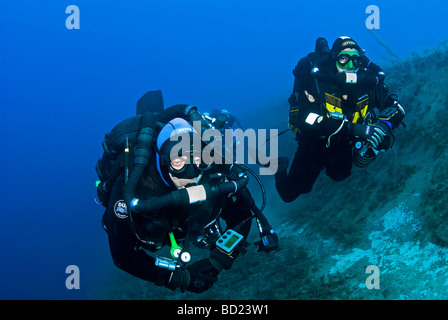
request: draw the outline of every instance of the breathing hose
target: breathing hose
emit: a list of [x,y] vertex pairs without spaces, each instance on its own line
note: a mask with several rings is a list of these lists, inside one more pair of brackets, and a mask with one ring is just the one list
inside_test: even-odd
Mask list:
[[[131,199],[133,198],[138,184],[149,161],[150,155],[150,151],[151,144],[153,140],[154,129],[149,126],[142,128],[138,136],[137,145],[134,152],[134,164],[133,168],[130,173],[128,181],[124,188],[124,199],[126,204],[130,204]],[[155,118],[150,118],[150,114],[148,112],[146,120],[153,122]]]
[[166,195],[157,197],[152,197],[146,200],[140,200],[135,198],[130,201],[130,207],[132,211],[143,213],[151,212],[170,206],[183,206],[203,201],[211,197],[213,197],[235,193],[245,187],[248,183],[248,177],[244,176],[242,179],[225,182],[212,186],[205,184],[186,188],[172,191],[172,192]]

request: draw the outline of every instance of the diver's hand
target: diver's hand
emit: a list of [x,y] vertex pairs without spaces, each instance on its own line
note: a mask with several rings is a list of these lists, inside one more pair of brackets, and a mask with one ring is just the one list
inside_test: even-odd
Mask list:
[[220,271],[210,262],[210,259],[206,258],[207,259],[200,260],[187,267],[186,272],[188,272],[188,282],[186,288],[189,291],[197,293],[201,293],[211,288],[218,279],[218,275]]
[[371,125],[355,124],[350,123],[349,128],[349,132],[355,137],[361,138],[366,141],[366,146],[376,149],[383,141],[387,134],[386,128],[383,127],[380,123]]

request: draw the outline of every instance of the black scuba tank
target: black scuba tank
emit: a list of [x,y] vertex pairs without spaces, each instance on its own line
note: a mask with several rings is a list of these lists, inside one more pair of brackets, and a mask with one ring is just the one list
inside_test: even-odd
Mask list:
[[[123,168],[132,164],[131,158],[133,153],[128,150],[137,144],[136,143],[141,127],[143,114],[148,113],[156,114],[164,110],[162,94],[160,90],[156,90],[147,92],[138,100],[136,110],[137,115],[119,122],[109,133],[106,133],[102,142],[103,152],[102,157],[98,159],[96,166],[96,170],[99,180],[97,183],[97,194],[99,202],[105,207],[107,207],[112,187],[117,177],[123,172]],[[127,155],[124,151],[128,149]]]

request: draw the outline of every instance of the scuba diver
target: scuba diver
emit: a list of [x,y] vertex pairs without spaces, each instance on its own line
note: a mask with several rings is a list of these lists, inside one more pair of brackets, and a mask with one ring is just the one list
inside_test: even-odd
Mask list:
[[295,78],[292,94],[288,100],[290,105],[289,116],[289,127],[296,135],[298,147],[288,173],[289,159],[284,157],[279,158],[279,169],[275,175],[275,185],[280,196],[286,203],[295,200],[300,194],[309,193],[321,171],[326,168],[326,173],[333,181],[341,181],[350,176],[353,162],[357,167],[366,167],[375,159],[380,151],[385,151],[393,145],[394,137],[392,131],[397,128],[405,116],[405,112],[399,101],[397,94],[391,93],[384,82],[385,75],[379,66],[369,60],[356,41],[349,37],[340,37],[334,41],[330,51],[326,38],[317,38],[315,50],[300,60],[293,71]]
[[[98,160],[97,169],[100,180],[97,190],[98,200],[107,208],[101,221],[108,235],[111,253],[115,266],[137,277],[170,289],[200,293],[206,291],[216,282],[221,271],[230,269],[235,259],[246,252],[248,243],[246,239],[250,231],[252,218],[256,221],[260,235],[258,251],[272,252],[278,249],[278,237],[256,204],[247,188],[249,168],[242,165],[208,163],[200,156],[205,144],[192,123],[199,123],[202,129],[209,128],[210,124],[195,106],[179,104],[157,112],[146,112],[121,122],[103,139],[104,155]],[[190,249],[190,244],[209,251],[209,257],[195,261]],[[166,245],[170,248],[168,256],[156,255]],[[225,231],[221,225],[222,219],[226,226]]]

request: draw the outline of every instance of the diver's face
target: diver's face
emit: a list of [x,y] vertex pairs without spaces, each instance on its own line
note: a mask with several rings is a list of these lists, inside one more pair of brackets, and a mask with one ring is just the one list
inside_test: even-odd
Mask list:
[[[170,164],[171,167],[175,170],[179,171],[183,169],[186,164],[187,166],[187,160],[188,160],[187,156],[181,156],[183,157],[173,159]],[[201,162],[201,158],[199,156],[195,156],[193,160],[195,165],[196,165],[198,168]]]
[[[177,189],[181,189],[186,187],[187,185],[194,184],[198,184],[198,183],[202,176],[202,174],[200,174],[196,177],[192,178],[181,178],[177,177],[170,172],[169,175],[170,177]],[[173,173],[177,171],[182,171],[186,165],[191,165],[187,163],[188,158],[186,156],[182,156],[182,157],[174,159],[171,161],[170,165]],[[194,160],[194,164],[191,164],[199,167],[201,162],[201,161],[200,157],[195,157]]]
[[336,61],[336,65],[338,70],[338,72],[343,73],[341,72],[348,73],[353,73],[357,72],[361,63],[359,52],[355,49],[344,49],[338,56]]

